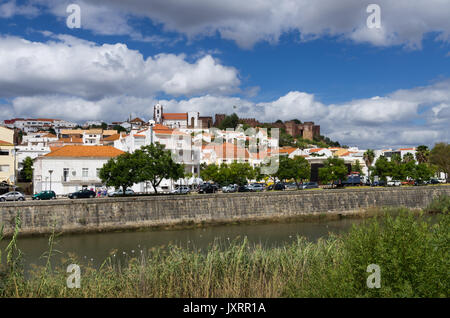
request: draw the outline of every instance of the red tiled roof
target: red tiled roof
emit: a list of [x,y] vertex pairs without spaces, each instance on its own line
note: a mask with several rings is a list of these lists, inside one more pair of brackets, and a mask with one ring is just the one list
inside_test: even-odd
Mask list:
[[163,113],[163,119],[168,120],[187,120],[187,113]]
[[124,152],[120,150],[110,146],[83,146],[75,145],[77,146],[67,145],[69,146],[64,146],[49,153],[43,157],[96,157],[103,158],[107,157],[108,158],[115,157],[124,153]]
[[13,144],[2,140],[0,140],[0,146],[15,146]]

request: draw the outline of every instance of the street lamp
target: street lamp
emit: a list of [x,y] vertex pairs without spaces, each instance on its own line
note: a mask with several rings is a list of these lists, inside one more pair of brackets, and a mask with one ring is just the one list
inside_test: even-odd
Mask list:
[[[13,166],[14,174],[14,180],[13,191],[15,191],[16,191],[17,186],[17,182],[16,177],[17,179],[16,166],[16,154],[17,150],[15,142],[14,143],[14,148],[13,146],[14,156],[14,168]],[[16,196],[15,192],[14,193],[13,198],[14,196],[14,201],[16,201]]]
[[52,178],[51,178],[53,171],[54,170],[50,170],[48,171],[50,175],[50,189],[49,189],[51,192],[51,184]]

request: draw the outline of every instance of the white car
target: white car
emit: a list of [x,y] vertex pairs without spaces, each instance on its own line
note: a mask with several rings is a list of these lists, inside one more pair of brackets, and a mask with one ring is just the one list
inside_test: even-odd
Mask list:
[[387,186],[401,186],[401,182],[397,180],[392,180],[387,182]]
[[17,191],[13,191],[2,195],[0,195],[0,200],[1,202],[8,201],[24,201],[25,199],[25,197],[23,193]]
[[[108,196],[111,197],[117,196],[121,196],[123,195],[123,191],[124,190],[120,189],[119,190],[111,192],[108,193]],[[125,191],[125,195],[134,195],[135,193],[132,189],[128,189]]]

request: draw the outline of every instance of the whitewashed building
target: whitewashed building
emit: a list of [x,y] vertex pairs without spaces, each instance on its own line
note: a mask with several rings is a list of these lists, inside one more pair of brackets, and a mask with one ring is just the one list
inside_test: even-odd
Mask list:
[[103,186],[101,181],[98,175],[100,170],[108,160],[123,153],[124,152],[110,146],[91,146],[80,145],[76,146],[64,146],[34,160],[33,170],[34,169],[33,177],[34,191],[36,193],[45,190],[53,190],[58,195],[63,195],[80,190],[83,188],[99,188]]

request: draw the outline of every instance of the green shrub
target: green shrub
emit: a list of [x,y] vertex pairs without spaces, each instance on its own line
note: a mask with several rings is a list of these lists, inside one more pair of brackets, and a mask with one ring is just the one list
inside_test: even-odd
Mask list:
[[446,195],[442,195],[432,200],[434,201],[432,201],[428,206],[428,207],[424,210],[430,213],[440,213],[438,212],[446,213],[450,213],[450,196]]

